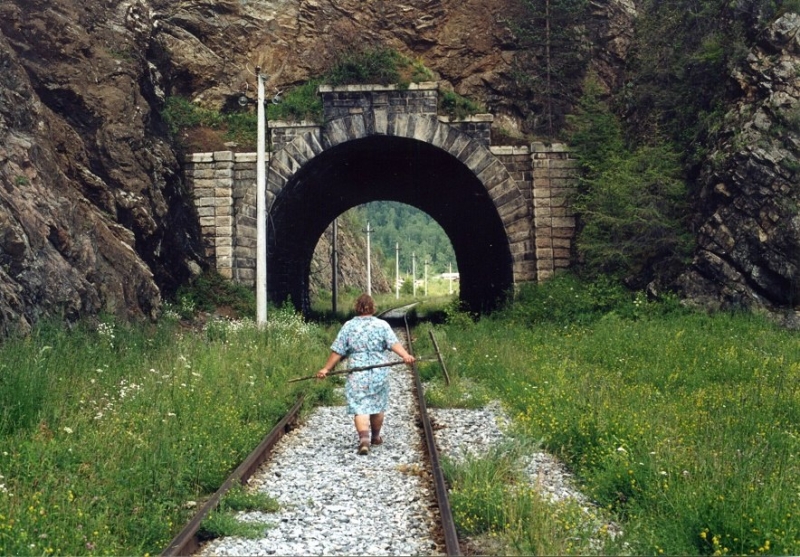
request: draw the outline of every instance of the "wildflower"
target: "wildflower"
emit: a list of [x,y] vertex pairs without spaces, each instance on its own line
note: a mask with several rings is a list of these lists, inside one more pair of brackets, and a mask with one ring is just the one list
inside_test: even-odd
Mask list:
[[627,453],[627,450],[623,447],[621,446],[616,449],[618,453]]
[[73,433],[73,429],[65,426],[62,430],[68,434],[72,434]]

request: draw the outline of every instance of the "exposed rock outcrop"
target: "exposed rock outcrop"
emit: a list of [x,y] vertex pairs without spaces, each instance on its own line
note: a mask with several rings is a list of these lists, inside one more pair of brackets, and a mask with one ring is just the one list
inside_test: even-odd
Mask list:
[[156,99],[150,64],[145,59],[152,26],[147,11],[134,4],[29,1],[5,2],[0,7],[0,59],[3,81],[0,91],[0,292],[0,333],[23,331],[44,315],[70,319],[106,312],[125,318],[154,315],[160,306],[160,288],[178,284],[188,276],[188,263],[193,252],[193,223],[186,197],[181,191],[180,169],[172,150],[154,123],[152,105]]
[[746,66],[735,75],[742,88],[742,100],[728,113],[724,139],[713,152],[701,178],[703,186],[701,194],[702,212],[698,232],[699,247],[691,267],[680,280],[684,294],[692,301],[705,307],[745,307],[792,308],[800,303],[800,122],[800,16],[789,13],[774,22],[763,36],[761,43],[750,53]]

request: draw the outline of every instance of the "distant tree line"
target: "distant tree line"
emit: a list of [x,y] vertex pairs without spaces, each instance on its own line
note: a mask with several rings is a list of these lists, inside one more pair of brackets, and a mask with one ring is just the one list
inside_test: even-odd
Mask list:
[[429,276],[449,271],[450,263],[455,273],[457,269],[455,255],[449,239],[444,231],[435,220],[426,213],[406,204],[387,201],[366,203],[352,211],[364,230],[368,221],[372,230],[371,239],[372,255],[388,277],[395,277],[395,265],[396,245],[399,244],[400,274],[404,275],[412,271],[412,254],[416,256],[417,277],[422,278],[424,271],[424,265],[427,260]]

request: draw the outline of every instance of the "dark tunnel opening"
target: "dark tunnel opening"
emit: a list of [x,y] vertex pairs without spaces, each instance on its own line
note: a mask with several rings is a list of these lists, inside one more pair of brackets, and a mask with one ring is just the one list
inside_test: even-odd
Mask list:
[[469,169],[453,156],[432,145],[411,139],[386,136],[372,136],[341,144],[327,150],[303,166],[282,189],[271,207],[268,237],[268,296],[273,303],[282,303],[288,299],[303,312],[310,310],[309,279],[311,259],[318,240],[335,217],[351,208],[372,201],[395,201],[407,204],[427,213],[441,226],[451,241],[460,274],[460,298],[469,311],[484,312],[496,308],[513,287],[512,257],[503,224],[484,186]]

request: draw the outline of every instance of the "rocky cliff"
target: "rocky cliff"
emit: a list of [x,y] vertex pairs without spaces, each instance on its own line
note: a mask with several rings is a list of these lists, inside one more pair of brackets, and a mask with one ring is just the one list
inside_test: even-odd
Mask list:
[[706,307],[746,307],[791,308],[800,305],[800,103],[800,15],[789,13],[775,21],[762,36],[759,44],[749,53],[746,66],[736,70],[735,76],[741,88],[741,99],[727,114],[725,128],[700,177],[701,191],[696,225],[699,248],[692,264],[680,281],[685,297],[697,304]]
[[[183,181],[180,157],[160,115],[166,96],[180,95],[211,108],[222,108],[253,88],[256,65],[268,72],[270,93],[302,82],[326,69],[339,52],[361,44],[380,44],[423,60],[444,86],[483,103],[508,133],[524,132],[529,100],[515,95],[517,0],[279,0],[5,0],[0,6],[0,310],[0,334],[26,329],[43,316],[71,319],[106,312],[129,318],[157,315],[162,297],[206,265],[200,251],[197,221]],[[683,282],[687,294],[705,302],[737,298],[795,304],[798,239],[796,208],[796,131],[782,144],[758,142],[762,128],[797,119],[797,35],[790,17],[768,37],[740,77],[743,98],[730,120],[730,142],[717,146],[716,164],[708,169],[699,232],[702,248]],[[611,91],[619,86],[636,10],[632,0],[593,0],[590,25],[591,63]]]

